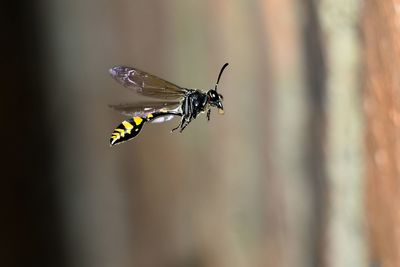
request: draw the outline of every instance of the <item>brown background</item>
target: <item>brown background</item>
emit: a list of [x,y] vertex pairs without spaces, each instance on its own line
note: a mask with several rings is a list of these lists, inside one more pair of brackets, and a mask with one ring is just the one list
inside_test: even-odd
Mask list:
[[[398,39],[400,26],[400,2],[392,0],[332,0],[198,1],[190,0],[144,1],[43,0],[4,3],[1,12],[2,75],[3,171],[0,188],[3,232],[0,266],[50,266],[97,267],[160,266],[177,267],[190,266],[241,267],[378,266],[387,267],[400,266],[399,160],[400,120],[400,44]],[[181,134],[168,132],[177,122],[147,125],[136,140],[112,148],[108,146],[109,134],[124,118],[106,105],[139,100],[138,96],[125,90],[109,77],[108,69],[115,65],[132,65],[186,87],[208,89],[212,87],[220,68],[226,62],[231,63],[223,76],[219,89],[224,96],[225,116],[213,112],[209,124],[202,115]]]

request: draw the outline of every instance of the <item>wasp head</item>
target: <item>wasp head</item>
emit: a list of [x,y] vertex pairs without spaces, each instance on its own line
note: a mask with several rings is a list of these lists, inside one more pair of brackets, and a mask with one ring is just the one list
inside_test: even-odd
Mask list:
[[219,108],[218,109],[220,114],[222,114],[224,113],[222,101],[223,101],[223,97],[220,93],[219,95],[216,90],[215,90],[212,89],[207,92],[208,101],[211,106]]
[[228,65],[228,63],[225,63],[221,69],[216,83],[215,86],[214,90],[212,89],[207,92],[208,101],[211,107],[212,106],[217,107],[220,114],[224,114],[223,106],[222,101],[223,101],[223,97],[222,95],[217,93],[218,85],[219,82],[222,74],[224,70]]

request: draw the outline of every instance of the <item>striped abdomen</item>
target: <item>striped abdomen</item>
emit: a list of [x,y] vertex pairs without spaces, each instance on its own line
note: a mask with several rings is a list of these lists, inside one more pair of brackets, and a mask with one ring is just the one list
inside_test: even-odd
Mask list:
[[132,118],[124,121],[117,127],[116,127],[111,136],[110,141],[110,145],[112,146],[129,140],[135,137],[140,131],[143,125],[147,120],[147,118],[135,117]]
[[[138,135],[142,128],[144,123],[150,121],[154,120],[154,122],[161,117],[165,118],[165,116],[176,116],[176,115],[180,116],[180,114],[174,113],[167,111],[159,111],[148,115],[145,117],[136,116],[124,121],[117,127],[115,129],[111,135],[110,142],[110,147],[120,143],[130,140]],[[168,120],[170,119],[165,119]]]

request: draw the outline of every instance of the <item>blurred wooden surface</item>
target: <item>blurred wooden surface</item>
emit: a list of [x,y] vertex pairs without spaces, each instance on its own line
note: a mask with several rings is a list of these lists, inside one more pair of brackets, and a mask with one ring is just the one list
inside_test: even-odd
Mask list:
[[369,237],[370,257],[375,266],[389,267],[400,266],[400,215],[399,210],[400,196],[399,192],[400,184],[400,65],[400,1],[388,0],[384,1],[368,0],[365,4],[365,9],[362,24],[362,30],[365,47],[364,58],[366,67],[365,72],[365,79],[364,106],[366,117],[366,167],[367,181],[366,194]]
[[362,6],[361,0],[323,0],[317,1],[319,18],[322,32],[322,41],[327,74],[325,80],[326,91],[324,106],[327,115],[324,130],[326,134],[326,142],[323,146],[325,158],[325,171],[327,179],[326,226],[326,248],[324,252],[325,262],[324,266],[367,266],[364,207],[364,194],[365,177],[363,157],[364,149],[364,123],[362,105],[362,80],[361,45],[358,28],[360,13]]

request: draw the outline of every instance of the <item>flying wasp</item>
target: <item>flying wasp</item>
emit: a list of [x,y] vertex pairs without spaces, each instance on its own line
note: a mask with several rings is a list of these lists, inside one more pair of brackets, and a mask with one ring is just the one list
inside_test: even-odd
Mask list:
[[159,123],[168,121],[177,116],[181,117],[180,123],[170,132],[177,130],[181,132],[187,127],[189,123],[201,113],[207,113],[207,120],[210,121],[211,107],[217,107],[220,114],[224,114],[223,105],[223,96],[217,92],[220,79],[222,74],[228,63],[225,63],[219,73],[214,89],[211,89],[206,92],[196,89],[183,88],[160,78],[135,68],[123,66],[115,66],[109,70],[110,74],[117,82],[130,89],[144,96],[159,99],[159,101],[147,102],[139,102],[130,104],[110,105],[110,107],[131,118],[122,122],[113,132],[110,139],[110,146],[118,144],[129,140],[137,136],[141,130],[145,122]]

